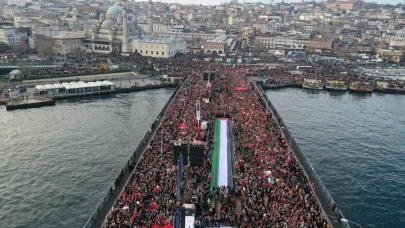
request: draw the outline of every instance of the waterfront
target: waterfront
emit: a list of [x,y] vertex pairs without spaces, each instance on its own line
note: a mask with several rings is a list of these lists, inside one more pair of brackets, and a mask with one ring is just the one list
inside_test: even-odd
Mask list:
[[281,90],[267,91],[266,93],[276,108],[303,151],[309,159],[347,219],[359,223],[364,227],[402,227],[405,222],[405,199],[403,195],[405,172],[403,150],[405,143],[402,138],[405,133],[405,121],[403,117],[405,102],[402,95],[336,93],[324,91],[303,90],[291,88]]
[[2,130],[0,134],[0,144],[3,148],[0,152],[0,215],[0,225],[6,227],[79,227],[83,226],[114,180],[150,126],[173,92],[172,88],[134,93],[113,95],[110,99],[97,96],[58,101],[56,106],[8,112],[4,109],[0,109],[0,125]]

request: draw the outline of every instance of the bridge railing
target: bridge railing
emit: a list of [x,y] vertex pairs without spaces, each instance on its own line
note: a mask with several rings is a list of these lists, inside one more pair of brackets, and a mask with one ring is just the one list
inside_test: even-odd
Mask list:
[[[151,126],[149,130],[146,134],[121,171],[111,186],[95,209],[90,217],[84,226],[84,228],[90,228],[93,224],[102,209],[107,201],[111,200],[113,193],[116,189],[117,184],[121,179],[124,171],[129,171],[131,172],[130,176],[132,176],[132,171],[136,166],[143,152],[149,144],[149,140],[150,141],[154,135],[154,133],[158,128],[159,123],[161,122],[164,116],[174,97],[184,83],[185,79],[183,82],[179,83],[174,92],[169,99],[169,100],[163,108],[154,122]],[[127,181],[131,178],[129,177]],[[127,184],[125,183],[124,187]]]
[[[337,220],[338,216],[331,215],[333,206],[335,202],[327,189],[310,162],[300,148],[298,144],[293,137],[291,133],[287,127],[284,123],[281,117],[269,99],[265,94],[264,96],[264,91],[261,87],[261,83],[256,82],[255,86],[261,96],[262,100],[266,106],[270,109],[274,116],[284,136],[288,143],[290,149],[293,153],[303,169],[306,177],[317,199],[319,204],[327,216],[330,222],[332,218]],[[350,228],[350,224],[341,222],[339,227],[343,227]],[[343,217],[342,213],[339,209],[338,213]]]

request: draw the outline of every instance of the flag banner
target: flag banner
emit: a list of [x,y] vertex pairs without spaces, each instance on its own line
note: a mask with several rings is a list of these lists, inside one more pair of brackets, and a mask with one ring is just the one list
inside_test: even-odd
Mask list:
[[240,91],[246,91],[247,89],[247,87],[243,86],[235,86],[235,90]]
[[214,135],[214,144],[212,162],[212,174],[213,178],[211,184],[212,187],[223,186],[228,186],[233,187],[233,166],[234,162],[233,153],[233,140],[232,135],[230,129],[230,122],[228,118],[219,118],[215,120]]
[[269,184],[270,183],[275,184],[276,182],[276,181],[271,171],[264,171],[266,177]]

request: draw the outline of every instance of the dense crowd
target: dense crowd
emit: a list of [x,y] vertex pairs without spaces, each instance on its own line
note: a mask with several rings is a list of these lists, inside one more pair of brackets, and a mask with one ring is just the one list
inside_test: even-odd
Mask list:
[[319,80],[323,82],[331,81],[336,80],[344,82],[348,84],[352,82],[373,82],[373,80],[356,72],[353,67],[348,65],[330,62],[331,61],[318,61],[313,63],[311,62],[306,62],[305,68],[300,69],[296,69],[296,65],[289,67],[284,67],[278,66],[263,68],[265,67],[251,67],[250,72],[262,76],[266,78],[266,84],[276,84],[295,83],[299,83],[304,81],[304,79],[312,79]]
[[[192,58],[154,59],[145,57],[132,60],[141,65],[151,62],[155,66],[175,69],[171,73],[186,79],[170,105],[163,120],[156,133],[135,169],[132,176],[111,210],[107,218],[106,227],[172,227],[175,213],[177,178],[177,167],[172,164],[173,146],[169,144],[171,139],[184,139],[190,133],[192,139],[201,138],[208,143],[205,152],[206,161],[204,167],[192,167],[187,174],[188,169],[184,169],[184,176],[189,176],[190,183],[183,179],[184,185],[191,185],[192,195],[197,206],[195,226],[202,227],[223,225],[245,227],[330,227],[329,223],[318,205],[311,187],[306,180],[303,172],[293,154],[289,151],[287,143],[271,113],[265,109],[263,103],[254,86],[244,77],[246,66],[228,66],[212,63],[210,67],[217,73],[216,79],[209,83],[202,80],[202,72],[210,66],[205,62],[193,60]],[[211,162],[214,120],[217,115],[224,115],[230,117],[233,123],[232,127],[235,140],[234,188],[223,186],[211,188]],[[197,136],[197,124],[194,107],[197,100],[201,101],[201,119],[208,121],[208,129]],[[209,98],[209,102],[202,102],[200,98]],[[178,128],[182,124],[186,124],[188,128]]]

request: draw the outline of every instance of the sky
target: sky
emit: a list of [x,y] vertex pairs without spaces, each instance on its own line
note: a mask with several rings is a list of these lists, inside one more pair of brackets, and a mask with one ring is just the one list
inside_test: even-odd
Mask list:
[[[212,5],[216,5],[227,2],[230,2],[230,0],[153,0],[151,1],[175,3],[186,4],[195,4]],[[405,3],[405,0],[365,0],[368,2],[376,2],[382,4],[387,4],[385,3],[394,4],[401,3]],[[248,2],[257,2],[268,3],[272,0],[245,0],[246,4]],[[286,2],[298,2],[294,0],[293,0],[283,0]],[[281,2],[281,0],[273,0],[272,2],[274,3]],[[243,0],[237,0],[242,4]],[[300,0],[298,1],[300,2],[302,1]]]

